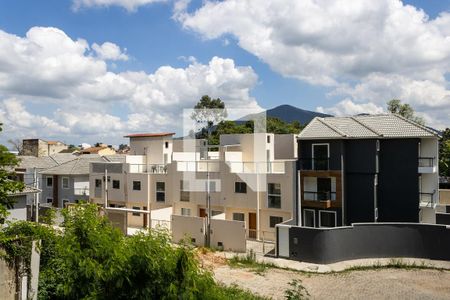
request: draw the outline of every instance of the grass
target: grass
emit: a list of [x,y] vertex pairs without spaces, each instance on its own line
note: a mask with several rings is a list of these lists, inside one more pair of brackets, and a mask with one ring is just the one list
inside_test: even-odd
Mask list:
[[383,264],[379,261],[372,265],[368,266],[353,266],[344,270],[340,271],[335,271],[332,273],[339,273],[355,271],[377,270],[382,269],[412,269],[418,270],[419,269],[437,270],[440,271],[449,271],[450,269],[436,267],[431,265],[427,265],[424,260],[418,264],[415,262],[410,263],[406,262],[400,258],[391,258],[387,264]]
[[256,254],[252,249],[244,256],[240,255],[236,255],[234,256],[230,259],[228,261],[229,266],[235,268],[245,268],[250,270],[258,274],[262,275],[267,269],[272,268],[279,268],[274,264],[272,263],[258,262],[256,258]]
[[269,300],[270,298],[265,297],[254,294],[248,290],[243,289],[239,287],[235,284],[228,286],[227,286],[223,284],[219,284],[219,287],[224,294],[228,299],[235,299],[256,300]]

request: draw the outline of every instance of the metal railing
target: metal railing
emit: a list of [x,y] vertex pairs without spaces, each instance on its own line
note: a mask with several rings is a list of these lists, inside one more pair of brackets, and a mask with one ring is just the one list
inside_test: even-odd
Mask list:
[[418,159],[419,167],[434,167],[434,157],[419,157]]
[[326,201],[330,200],[331,201],[335,201],[336,199],[336,192],[327,191],[323,192],[316,192],[304,191],[303,196],[303,200],[310,201]]
[[330,170],[330,158],[299,158],[299,166],[301,170]]
[[160,174],[167,174],[168,165],[164,164],[129,164],[129,172],[132,173],[141,173]]

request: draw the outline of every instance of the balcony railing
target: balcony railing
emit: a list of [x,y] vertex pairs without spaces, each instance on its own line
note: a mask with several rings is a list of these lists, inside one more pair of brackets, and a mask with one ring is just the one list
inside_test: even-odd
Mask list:
[[315,192],[305,191],[303,194],[303,200],[308,201],[335,201],[336,199],[336,192],[327,191],[325,192]]
[[330,170],[330,158],[300,158],[299,161],[299,166],[301,170],[326,170],[324,171]]
[[255,173],[264,174],[285,174],[285,161],[254,162],[236,161],[227,161],[227,163],[230,168],[230,172],[235,173],[249,173],[251,174]]
[[167,172],[168,166],[164,164],[129,164],[129,172],[132,173],[142,173],[161,174],[166,174]]
[[419,157],[418,159],[419,167],[434,167],[434,158],[432,157]]

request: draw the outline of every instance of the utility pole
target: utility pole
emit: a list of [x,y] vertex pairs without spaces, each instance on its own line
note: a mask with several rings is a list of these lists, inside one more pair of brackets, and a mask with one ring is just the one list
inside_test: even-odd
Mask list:
[[[34,193],[34,199],[32,207],[34,207],[34,216],[35,214],[34,220],[37,224],[38,220],[39,212],[39,193]],[[38,181],[37,176],[37,172],[36,168],[34,168],[33,181],[33,185],[36,190],[39,189]]]
[[108,174],[106,166],[105,165],[104,178],[104,183],[105,181],[104,190],[104,203],[105,215],[106,213],[108,198]]
[[209,163],[209,158],[208,154],[209,150],[209,145],[210,131],[212,126],[208,126],[208,131],[206,145],[206,157],[207,163],[206,161],[207,173],[207,195],[206,200],[207,212],[207,216],[206,221],[207,219],[206,230],[205,246],[210,248],[211,244],[211,240],[210,237],[211,233],[210,229],[211,221],[211,207],[210,188],[210,184]]

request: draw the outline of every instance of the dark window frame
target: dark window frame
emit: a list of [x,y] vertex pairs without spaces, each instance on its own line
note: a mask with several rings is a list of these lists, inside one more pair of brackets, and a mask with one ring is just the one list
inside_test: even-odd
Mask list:
[[241,193],[246,194],[247,192],[247,184],[244,182],[240,182],[236,181],[235,184],[235,188],[234,192],[237,193]]

